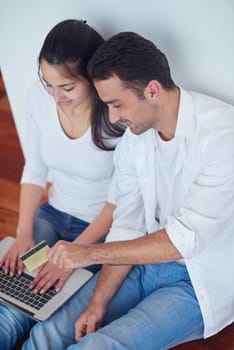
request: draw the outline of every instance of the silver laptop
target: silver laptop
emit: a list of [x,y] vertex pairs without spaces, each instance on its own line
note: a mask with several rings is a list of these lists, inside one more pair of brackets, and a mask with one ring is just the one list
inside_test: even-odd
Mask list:
[[[60,292],[56,293],[54,288],[51,288],[48,292],[43,295],[39,294],[34,294],[29,288],[30,283],[37,273],[36,270],[31,273],[25,269],[23,274],[12,277],[5,275],[3,269],[0,269],[0,301],[9,304],[38,321],[42,321],[47,319],[52,314],[63,304],[82,286],[90,279],[93,274],[87,270],[83,269],[76,269],[68,279]],[[0,241],[0,259],[2,258],[14,241],[13,237],[9,236]]]

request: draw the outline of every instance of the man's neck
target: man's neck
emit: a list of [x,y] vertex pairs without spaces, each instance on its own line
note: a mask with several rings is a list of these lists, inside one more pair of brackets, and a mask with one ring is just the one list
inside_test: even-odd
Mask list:
[[178,116],[180,97],[180,92],[179,88],[175,88],[175,89],[168,91],[164,91],[164,94],[162,95],[162,99],[160,108],[161,122],[159,126],[157,126],[157,130],[160,136],[164,141],[168,141],[174,138],[175,134]]

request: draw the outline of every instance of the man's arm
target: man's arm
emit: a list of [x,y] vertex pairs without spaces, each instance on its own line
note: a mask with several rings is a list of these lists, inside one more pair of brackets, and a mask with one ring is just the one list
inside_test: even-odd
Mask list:
[[87,308],[86,309],[76,322],[75,327],[75,335],[77,342],[84,336],[88,333],[94,332],[101,327],[102,322],[105,315],[107,306],[109,302],[114,295],[117,291],[131,269],[131,266],[104,265],[100,273],[96,288],[92,298]]
[[75,327],[75,335],[77,342],[89,332],[94,332],[101,327],[102,322],[105,315],[107,306],[111,299],[115,294],[131,269],[133,264],[139,264],[156,263],[177,260],[183,258],[171,242],[165,230],[164,229],[143,237],[128,241],[108,243],[97,245],[89,245],[81,246],[60,241],[50,250],[49,254],[51,261],[61,265],[64,268],[87,266],[96,263],[100,263],[104,264],[93,296],[87,308],[76,322]]
[[171,241],[165,229],[162,229],[154,233],[135,239],[127,241],[121,242],[115,242],[107,243],[99,247],[97,246],[91,248],[90,256],[93,261],[100,260],[102,264],[117,264],[126,265],[149,264],[159,263],[178,260],[183,258],[179,251],[176,248]]
[[[113,211],[114,211],[115,207],[113,204],[107,202],[106,204],[100,213],[93,221],[83,232],[80,236],[73,241],[74,243],[85,244],[91,244],[96,242],[100,239],[104,237],[111,227]],[[34,290],[35,293],[45,293],[52,285],[56,284],[56,291],[59,292],[63,287],[69,276],[72,271],[65,271],[60,269],[56,266],[50,263],[47,263],[40,268],[39,272],[32,282],[30,288]]]
[[179,251],[176,248],[171,241],[165,229],[162,229],[154,233],[136,239],[119,242],[113,242],[97,245],[86,245],[82,246],[61,241],[60,241],[49,251],[48,255],[51,262],[64,269],[68,269],[88,266],[94,264],[108,264],[125,265],[144,264],[159,263],[178,260],[183,258]]

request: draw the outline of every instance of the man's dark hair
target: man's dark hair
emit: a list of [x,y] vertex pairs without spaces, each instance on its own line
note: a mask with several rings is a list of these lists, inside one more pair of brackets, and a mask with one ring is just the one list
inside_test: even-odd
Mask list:
[[176,86],[171,77],[170,70],[166,56],[156,47],[154,43],[133,32],[122,32],[112,37],[99,47],[94,54],[88,64],[88,73],[92,80],[104,80],[109,78],[115,74],[121,79],[126,87],[134,89],[140,97],[142,96],[144,88],[145,88],[150,80],[156,80],[160,82],[164,89],[168,90],[176,88]]

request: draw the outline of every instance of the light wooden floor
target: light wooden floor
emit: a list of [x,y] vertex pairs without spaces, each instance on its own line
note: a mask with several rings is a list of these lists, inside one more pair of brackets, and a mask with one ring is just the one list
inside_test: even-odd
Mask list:
[[[0,239],[7,235],[15,236],[15,230],[17,222],[19,189],[19,181],[23,165],[23,157],[16,131],[7,97],[5,93],[3,83],[0,75]],[[205,340],[196,341],[184,344],[174,348],[174,350],[234,350],[234,323],[218,334]]]

